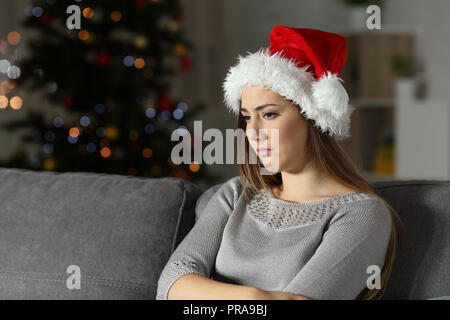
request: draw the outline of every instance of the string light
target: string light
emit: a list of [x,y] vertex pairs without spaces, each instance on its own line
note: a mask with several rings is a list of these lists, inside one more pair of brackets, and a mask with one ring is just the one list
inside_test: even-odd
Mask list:
[[64,122],[62,118],[60,117],[55,117],[53,120],[53,125],[58,128],[62,127]]
[[20,77],[21,71],[19,67],[17,66],[10,66],[7,71],[7,76],[11,79],[16,79]]
[[114,126],[108,126],[105,131],[105,137],[111,140],[112,140],[116,139],[119,135],[119,131],[118,127]]
[[154,108],[150,107],[151,108],[147,108],[145,112],[145,113],[148,119],[149,118],[154,118],[156,114],[156,110]]
[[142,69],[145,65],[145,61],[141,58],[139,58],[135,60],[134,64],[137,69]]
[[90,8],[88,7],[84,9],[82,13],[85,18],[90,19],[94,16],[94,11]]
[[100,151],[100,155],[104,158],[109,158],[111,155],[111,150],[107,147],[103,147]]
[[182,110],[177,108],[177,110],[176,108],[173,112],[173,118],[177,120],[178,120],[182,119],[184,114]]
[[134,40],[134,44],[136,47],[141,49],[146,47],[148,44],[148,40],[145,36],[141,35],[138,35]]
[[78,140],[78,138],[77,137],[73,137],[69,135],[68,138],[68,142],[72,144],[75,144]]
[[90,122],[90,118],[87,116],[83,116],[82,118],[81,116],[80,123],[81,125],[85,127],[89,126]]
[[116,11],[112,11],[110,15],[112,21],[117,22],[121,20],[122,18],[122,13],[120,11],[114,10]]
[[72,127],[69,131],[69,135],[74,138],[77,138],[79,136],[80,132],[79,128],[75,127]]
[[144,148],[142,151],[142,156],[147,159],[151,158],[152,156],[152,149],[147,147],[148,148]]
[[23,103],[22,99],[20,97],[16,96],[12,97],[14,98],[11,98],[10,103],[11,108],[15,109],[13,110],[18,110],[22,107]]
[[43,14],[43,9],[41,7],[37,6],[32,8],[32,15],[38,18]]
[[10,66],[10,62],[8,60],[4,59],[0,60],[0,72],[3,73],[7,73],[8,70]]
[[186,102],[179,102],[177,106],[177,108],[181,109],[184,112],[186,112],[188,108],[188,106]]
[[123,60],[123,64],[128,67],[129,67],[133,66],[134,62],[134,58],[131,56],[125,56]]
[[7,38],[8,42],[12,45],[16,45],[20,42],[21,38],[21,34],[19,32],[15,31],[12,31],[8,33]]
[[199,164],[195,162],[191,162],[190,166],[189,164],[189,168],[192,172],[196,172],[199,171],[200,167],[200,165]]
[[1,97],[0,95],[0,109],[3,109],[7,107],[8,105],[8,99],[7,97],[2,95]]
[[88,39],[89,37],[89,32],[85,30],[81,30],[78,34],[79,39],[84,41]]

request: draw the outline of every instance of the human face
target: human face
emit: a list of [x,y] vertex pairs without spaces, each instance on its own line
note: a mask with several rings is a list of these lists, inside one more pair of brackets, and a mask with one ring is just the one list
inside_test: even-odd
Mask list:
[[[307,121],[300,112],[297,106],[277,93],[273,91],[257,86],[249,86],[243,92],[241,98],[241,106],[240,111],[246,122],[246,133],[250,146],[256,153],[265,167],[269,168],[275,157],[278,156],[278,167],[275,172],[290,171],[296,171],[306,160],[307,125]],[[277,148],[275,139],[272,139],[273,129],[278,130],[278,148]],[[262,149],[264,148],[270,149],[265,153]]]

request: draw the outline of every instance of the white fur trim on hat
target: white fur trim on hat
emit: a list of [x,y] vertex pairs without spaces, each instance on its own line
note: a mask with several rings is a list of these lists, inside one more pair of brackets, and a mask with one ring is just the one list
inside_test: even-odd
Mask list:
[[322,132],[327,132],[337,140],[343,140],[349,137],[350,117],[355,108],[347,103],[349,99],[346,90],[341,84],[342,80],[335,74],[328,73],[318,80],[306,70],[311,66],[298,67],[293,60],[282,57],[282,50],[272,55],[266,47],[261,49],[244,57],[238,56],[238,63],[230,68],[223,83],[224,95],[224,102],[227,108],[236,115],[239,111],[241,96],[245,88],[251,86],[260,86],[275,92],[288,99],[300,107],[300,111],[305,118],[315,121],[315,125],[319,127]]

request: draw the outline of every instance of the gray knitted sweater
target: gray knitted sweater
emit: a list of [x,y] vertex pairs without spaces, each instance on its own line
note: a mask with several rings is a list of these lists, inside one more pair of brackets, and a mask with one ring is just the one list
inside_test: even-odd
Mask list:
[[360,292],[367,287],[368,283],[375,284],[373,266],[383,267],[391,229],[391,218],[388,208],[378,199],[365,193],[355,192],[311,203],[298,203],[275,198],[263,189],[258,193],[250,193],[253,197],[246,203],[239,175],[225,182],[213,195],[201,212],[197,210],[197,219],[194,226],[172,254],[159,277],[156,300],[166,300],[170,287],[183,275],[194,273],[222,282],[251,286],[264,290],[289,292],[302,295],[313,299],[355,299]]

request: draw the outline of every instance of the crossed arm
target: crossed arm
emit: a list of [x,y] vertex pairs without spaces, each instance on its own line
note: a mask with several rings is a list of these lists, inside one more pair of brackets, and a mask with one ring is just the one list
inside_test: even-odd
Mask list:
[[210,279],[198,274],[186,274],[178,279],[172,286],[168,294],[168,300],[311,300],[310,298],[300,295],[287,292],[271,291],[266,291],[255,287],[231,284],[221,282]]

